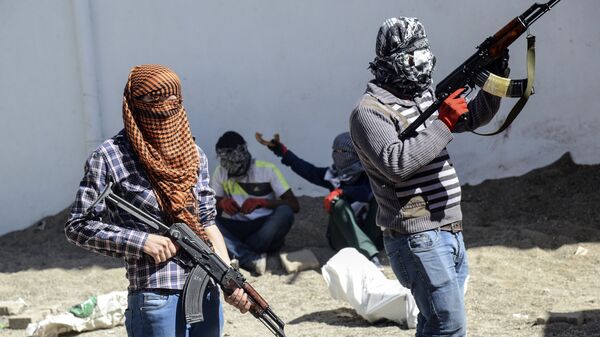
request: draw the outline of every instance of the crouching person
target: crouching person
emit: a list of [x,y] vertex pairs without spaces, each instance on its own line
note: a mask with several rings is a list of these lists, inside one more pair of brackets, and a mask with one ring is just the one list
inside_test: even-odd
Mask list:
[[259,160],[253,159],[247,148],[246,142],[241,135],[233,131],[228,131],[219,138],[215,148],[221,164],[216,168],[211,185],[215,191],[217,199],[217,207],[219,211],[216,222],[225,239],[227,248],[232,256],[239,261],[239,265],[243,268],[258,275],[263,275],[266,269],[267,253],[277,251],[283,246],[285,237],[289,231],[294,220],[294,213],[299,211],[299,204],[287,182],[280,171],[274,164]]
[[378,267],[382,267],[378,257],[379,251],[383,249],[383,233],[375,221],[377,207],[368,178],[354,148],[349,132],[345,132],[336,136],[332,145],[332,165],[328,167],[317,166],[301,158],[285,146],[277,137],[268,142],[263,142],[276,156],[281,157],[282,164],[288,166],[297,174],[306,180],[316,185],[326,188],[330,191],[324,199],[324,208],[328,215],[328,221],[326,234],[330,247],[336,251],[349,247],[355,248]]

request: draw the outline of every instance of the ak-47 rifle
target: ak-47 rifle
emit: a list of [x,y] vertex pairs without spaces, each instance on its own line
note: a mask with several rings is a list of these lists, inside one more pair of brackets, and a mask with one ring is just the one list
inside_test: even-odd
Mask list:
[[165,236],[169,237],[181,248],[179,253],[175,258],[191,268],[183,289],[184,311],[187,323],[203,322],[202,302],[210,277],[220,286],[226,294],[231,294],[236,288],[243,288],[251,302],[250,312],[259,320],[276,336],[285,337],[284,328],[284,323],[272,310],[264,298],[249,284],[238,270],[228,265],[201,239],[184,223],[176,223],[169,227],[151,215],[141,210],[114,193],[112,189],[113,182],[109,182],[105,189],[86,211],[86,217],[93,216],[96,205],[103,200],[108,200],[116,206],[132,215],[149,226],[159,231]]
[[[495,132],[487,135],[497,134],[505,129],[520,111],[533,91],[534,69],[535,64],[534,49],[535,36],[528,36],[528,79],[520,80],[512,80],[493,75],[485,71],[485,67],[495,60],[503,56],[504,50],[523,34],[528,28],[532,24],[557,4],[561,0],[551,0],[544,4],[535,3],[522,14],[513,19],[496,33],[488,38],[477,47],[477,51],[439,83],[436,87],[436,100],[414,121],[399,134],[399,139],[404,140],[412,135],[440,106],[445,99],[456,90],[463,87],[473,88],[477,84],[484,90],[498,96],[522,97],[509,114],[503,126]],[[467,116],[462,115],[463,119]]]

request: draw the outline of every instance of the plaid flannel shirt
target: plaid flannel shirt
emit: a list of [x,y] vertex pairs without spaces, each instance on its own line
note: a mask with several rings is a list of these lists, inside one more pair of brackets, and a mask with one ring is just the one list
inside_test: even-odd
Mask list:
[[[69,241],[83,248],[108,256],[124,259],[129,283],[129,290],[146,289],[183,289],[188,270],[178,262],[171,259],[165,263],[156,264],[151,257],[143,253],[143,247],[149,233],[157,234],[157,231],[141,222],[133,216],[109,203],[101,202],[95,208],[96,218],[84,218],[84,213],[105,187],[109,181],[114,182],[113,191],[134,205],[159,219],[163,218],[150,182],[143,168],[123,131],[117,135],[101,144],[90,156],[86,162],[84,176],[80,183],[65,229],[66,236]],[[200,157],[199,179],[194,189],[198,199],[200,223],[206,227],[213,226],[216,213],[214,192],[209,185],[209,171],[206,155],[198,146]]]

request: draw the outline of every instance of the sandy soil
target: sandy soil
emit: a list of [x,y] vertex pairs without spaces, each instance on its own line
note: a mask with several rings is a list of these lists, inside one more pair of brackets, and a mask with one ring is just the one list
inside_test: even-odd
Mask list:
[[[600,336],[600,193],[600,165],[577,165],[566,155],[554,164],[519,177],[488,181],[476,186],[464,186],[465,235],[470,262],[471,276],[466,300],[469,324],[469,336]],[[127,284],[121,262],[90,253],[67,243],[62,232],[66,211],[46,218],[24,230],[0,236],[0,301],[22,298],[30,304],[23,316],[30,316],[35,320],[52,311],[63,311],[93,295],[124,289]],[[286,321],[287,336],[413,336],[415,331],[387,322],[371,325],[363,320],[345,303],[332,300],[319,271],[306,271],[296,275],[286,275],[275,256],[270,256],[267,274],[257,278],[246,274],[253,285],[273,306],[276,313]],[[319,198],[300,197],[301,211],[283,249],[291,251],[307,247],[314,251],[323,265],[334,253],[327,246],[324,236],[326,219]],[[250,315],[242,315],[226,306],[225,336],[268,336],[266,329]],[[581,324],[558,322],[550,324],[539,324],[537,319],[548,313],[569,313],[584,318]],[[124,327],[82,333],[85,337],[126,336]],[[24,330],[0,329],[0,336],[25,336]],[[587,254],[574,254],[579,247],[586,248]],[[384,271],[389,278],[395,277],[387,265]],[[5,322],[7,317],[0,317],[0,323]]]

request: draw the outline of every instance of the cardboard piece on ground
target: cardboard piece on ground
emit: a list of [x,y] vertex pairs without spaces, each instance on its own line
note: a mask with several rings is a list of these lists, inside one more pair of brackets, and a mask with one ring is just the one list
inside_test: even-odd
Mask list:
[[316,257],[312,251],[308,249],[302,249],[302,250],[291,252],[285,252],[280,254],[280,260],[287,273],[299,272],[305,270],[311,269],[315,269],[321,267]]
[[29,323],[30,324],[31,322],[31,318],[29,317],[10,317],[8,323],[9,328],[12,329],[26,329]]
[[15,301],[0,301],[0,316],[18,315],[18,314],[22,313],[27,305],[27,303],[21,298],[19,298]]

